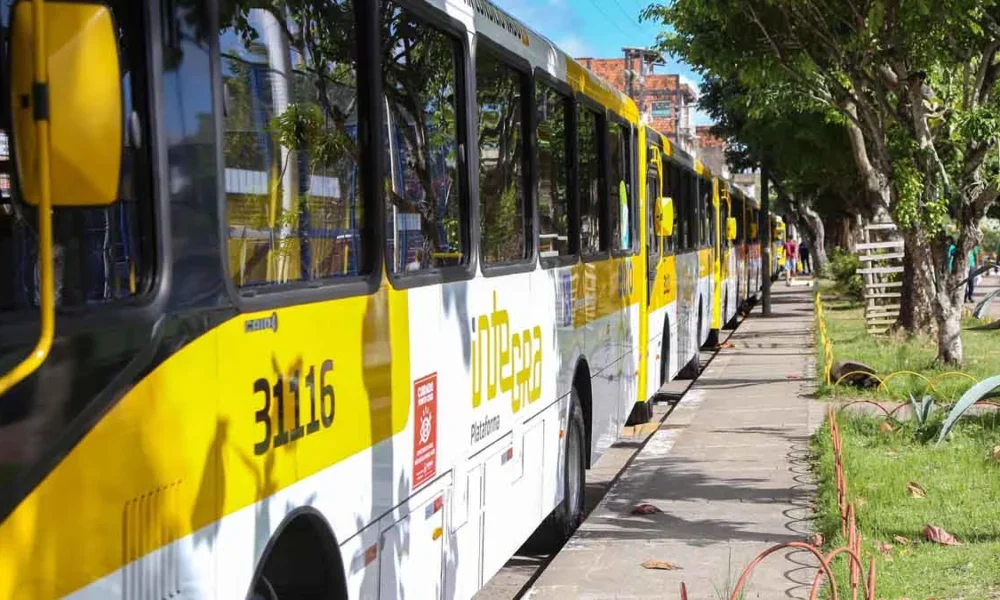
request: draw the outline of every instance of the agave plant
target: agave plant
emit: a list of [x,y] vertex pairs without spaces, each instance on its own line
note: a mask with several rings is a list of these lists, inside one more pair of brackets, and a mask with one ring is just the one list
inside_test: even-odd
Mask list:
[[926,425],[933,411],[934,403],[933,395],[924,395],[919,404],[915,397],[912,393],[909,396],[909,400],[915,417],[920,426]]
[[959,400],[952,408],[947,417],[941,429],[937,442],[940,443],[950,432],[954,427],[962,415],[977,402],[988,398],[995,397],[994,391],[1000,386],[1000,375],[996,375],[988,378],[978,383],[965,392]]

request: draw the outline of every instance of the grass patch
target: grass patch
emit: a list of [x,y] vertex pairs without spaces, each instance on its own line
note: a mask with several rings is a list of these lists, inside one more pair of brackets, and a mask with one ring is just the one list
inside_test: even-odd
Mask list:
[[[939,446],[919,442],[915,423],[906,423],[889,432],[879,431],[880,418],[840,416],[849,501],[855,501],[858,527],[864,542],[864,561],[874,554],[877,558],[877,597],[882,598],[936,598],[1000,599],[1000,520],[996,516],[1000,498],[1000,464],[990,458],[995,445],[1000,443],[1000,417],[993,414],[964,419],[947,441]],[[833,548],[842,545],[833,469],[833,452],[826,426],[814,438],[819,483],[816,526]],[[940,526],[964,543],[960,546],[942,546],[923,541],[923,529],[929,524]],[[877,551],[876,543],[892,543],[895,535],[911,539],[910,545],[895,544],[888,554]],[[909,481],[915,481],[926,490],[926,498],[913,498],[906,490]],[[847,579],[846,561],[835,569],[843,593]]]
[[[874,337],[866,332],[863,307],[832,295],[832,286],[828,281],[820,284],[820,291],[823,295],[827,328],[833,347],[833,361],[853,360],[869,365],[882,377],[899,371],[914,371],[932,380],[956,369],[942,367],[935,362],[937,351],[936,340],[927,336],[905,337],[901,335]],[[997,331],[973,331],[963,330],[962,337],[966,362],[961,371],[980,379],[1000,373],[1000,352],[995,352],[1000,336]],[[919,399],[925,393],[931,393],[925,381],[912,375],[899,375],[889,380],[886,390],[877,395],[879,399],[906,401],[911,393]],[[967,377],[947,376],[934,382],[936,399],[951,403],[973,384]],[[820,382],[819,395],[826,397],[876,397],[874,388],[866,390],[842,386],[836,387]],[[818,365],[823,365],[823,348],[817,343]],[[982,322],[969,318],[963,326],[977,325]]]

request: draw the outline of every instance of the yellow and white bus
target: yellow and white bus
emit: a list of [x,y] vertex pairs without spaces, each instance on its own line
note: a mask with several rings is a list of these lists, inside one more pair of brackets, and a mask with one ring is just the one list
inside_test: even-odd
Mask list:
[[739,237],[754,216],[745,202],[736,226],[725,184],[640,121],[635,103],[486,0],[337,0],[104,3],[1,1],[3,87],[0,207],[0,598],[396,598],[469,598],[530,537],[556,547],[582,519],[585,471],[616,441],[624,423],[649,420],[651,400],[662,382],[697,371],[698,348],[756,292],[751,236]]

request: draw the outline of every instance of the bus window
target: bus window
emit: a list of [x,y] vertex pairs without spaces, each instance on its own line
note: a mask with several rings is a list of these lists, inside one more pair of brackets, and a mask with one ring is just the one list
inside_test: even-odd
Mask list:
[[629,200],[631,204],[630,215],[630,227],[632,243],[632,248],[634,252],[639,252],[640,240],[640,216],[638,211],[639,195],[639,188],[642,184],[638,171],[639,167],[639,148],[638,129],[633,127],[629,147],[629,164],[628,177],[630,188]]
[[[136,140],[129,134],[123,138],[122,171],[117,202],[105,207],[55,208],[52,212],[55,303],[58,308],[102,305],[135,297],[149,291],[153,281],[154,255],[154,210],[148,174],[150,160],[140,140],[150,137],[141,133]],[[0,79],[5,89],[0,95],[0,214],[0,311],[33,310],[39,303],[38,234],[38,211],[22,201],[14,176],[9,99],[10,64],[4,44],[0,49]],[[122,82],[122,104],[126,133],[132,120],[148,125],[145,77],[144,36],[140,29],[143,9],[140,3],[115,3],[112,15],[119,29]],[[13,2],[1,2],[2,23],[9,24]],[[67,177],[66,173],[52,172],[52,178]],[[19,60],[31,60],[26,55]]]
[[524,128],[527,121],[524,114],[528,76],[504,64],[483,45],[477,49],[476,70],[478,118],[480,210],[480,241],[483,260],[488,264],[516,262],[529,258],[529,232],[524,181]]
[[659,255],[661,251],[660,244],[661,237],[657,233],[657,224],[655,219],[657,202],[660,195],[660,182],[657,171],[654,165],[651,162],[648,170],[646,183],[647,211],[646,219],[647,223],[646,231],[647,233],[647,253],[651,258]]
[[675,165],[671,165],[671,186],[675,207],[675,249],[681,251],[689,249],[688,243],[689,239],[688,225],[690,208],[687,194],[688,182],[685,173],[681,168]]
[[698,177],[699,222],[699,238],[701,246],[705,247],[710,246],[714,246],[715,239],[714,232],[714,211],[711,198],[712,192],[712,186],[711,181],[703,177]]
[[357,138],[358,112],[356,49],[353,42],[340,43],[340,39],[355,40],[352,3],[340,2],[342,10],[330,12],[338,16],[308,30],[312,33],[305,36],[301,22],[280,23],[274,12],[249,8],[244,16],[249,35],[234,25],[221,33],[222,78],[227,94],[224,136],[225,189],[229,263],[235,283],[242,288],[359,275],[368,258],[361,230],[366,220],[365,205],[366,191],[361,188],[358,165],[359,147]]
[[736,235],[736,245],[742,245],[746,240],[746,227],[744,221],[746,217],[746,213],[744,205],[745,203],[742,196],[733,196],[732,214],[736,219],[737,230]]
[[686,249],[697,249],[700,244],[700,217],[698,193],[698,179],[693,172],[684,170],[684,177],[686,185],[685,192],[685,201],[687,208],[687,237],[685,245]]
[[568,144],[567,139],[569,129],[567,125],[571,100],[543,83],[536,83],[536,136],[537,192],[539,216],[539,251],[542,258],[570,255],[574,253],[570,239],[570,218],[568,188],[569,176],[567,153]]
[[[408,272],[465,264],[468,260],[467,212],[463,204],[457,162],[459,109],[457,75],[461,69],[461,51],[458,41],[390,0],[385,3],[381,13],[383,36],[393,40],[394,47],[382,57],[382,74],[386,97],[388,134],[386,175],[391,178],[386,200],[388,257],[394,272]],[[414,107],[423,114],[413,114]]]
[[602,195],[600,177],[598,134],[600,130],[600,118],[594,111],[580,106],[578,110],[577,138],[581,235],[581,251],[585,256],[599,253],[607,247],[602,243],[601,229],[603,219],[602,212]]
[[612,122],[609,126],[609,156],[610,160],[609,195],[611,207],[610,216],[610,226],[613,248],[617,251],[630,251],[632,247],[633,232],[631,227],[634,213],[634,203],[631,179],[631,153],[627,128],[618,123]]
[[[706,224],[708,232],[709,245],[714,248],[717,243],[717,228],[716,228],[718,216],[716,212],[712,196],[713,192],[713,186],[711,181],[706,180],[706,192],[705,196],[706,200]],[[720,205],[720,213],[723,209]]]
[[722,247],[728,248],[732,245],[728,235],[728,219],[733,213],[732,206],[733,200],[730,192],[729,199],[720,198],[720,214],[719,219],[721,220],[719,228],[719,234],[721,235]]
[[[677,212],[677,201],[672,188],[674,178],[675,178],[671,165],[665,157],[663,160],[662,174],[664,178],[662,185],[663,195],[673,198],[674,208],[675,229],[672,236],[662,238],[662,246],[661,251],[665,253],[669,253],[675,250],[675,242],[677,234],[676,226]],[[650,198],[656,199],[655,195]]]

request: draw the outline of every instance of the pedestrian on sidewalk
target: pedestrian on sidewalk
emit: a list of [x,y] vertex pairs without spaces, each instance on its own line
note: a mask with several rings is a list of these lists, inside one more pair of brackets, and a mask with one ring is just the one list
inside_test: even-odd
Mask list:
[[809,275],[812,273],[812,267],[810,259],[810,251],[807,239],[802,239],[799,245],[799,256],[801,269],[802,273]]
[[786,260],[785,270],[786,278],[786,286],[790,286],[794,278],[796,271],[796,266],[798,254],[798,244],[794,238],[788,238],[784,243],[784,247],[783,248]]

